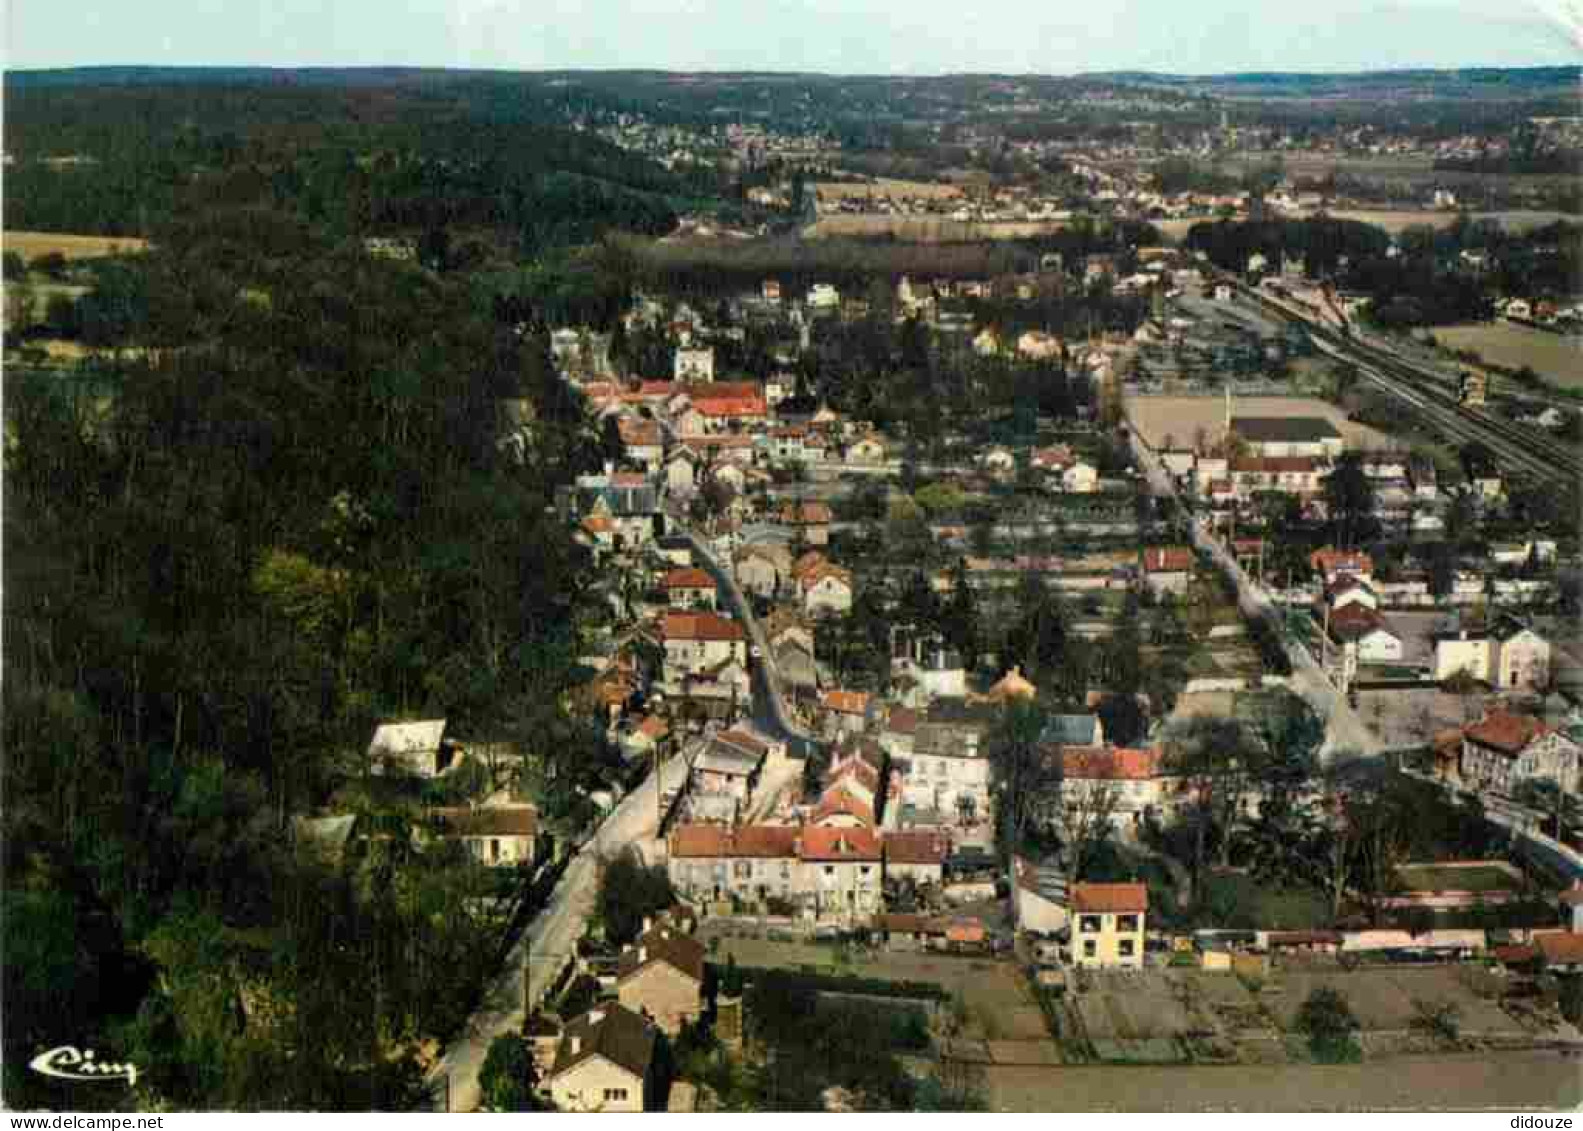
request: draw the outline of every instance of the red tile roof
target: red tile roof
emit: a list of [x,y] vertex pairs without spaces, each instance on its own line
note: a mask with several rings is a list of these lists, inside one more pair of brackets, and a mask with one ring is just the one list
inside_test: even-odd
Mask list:
[[1550,732],[1550,728],[1538,719],[1531,716],[1519,715],[1503,710],[1489,712],[1483,719],[1466,729],[1464,733],[1468,739],[1481,745],[1515,756],[1537,739]]
[[1160,776],[1162,769],[1162,751],[1158,748],[1109,748],[1088,746],[1084,747],[1063,747],[1061,753],[1062,773],[1065,778],[1075,780],[1147,780]]
[[661,635],[665,639],[737,642],[746,640],[743,627],[737,622],[715,614],[706,612],[667,612],[661,626]]
[[669,851],[672,858],[719,858],[742,857],[765,858],[791,858],[798,855],[797,844],[801,830],[794,826],[747,825],[735,827],[705,824],[682,824],[673,828],[669,837]]
[[1360,551],[1343,551],[1328,547],[1312,552],[1309,558],[1311,568],[1327,574],[1343,569],[1372,574],[1373,570],[1373,563],[1370,555]]
[[662,583],[664,588],[668,590],[690,589],[713,590],[717,585],[708,573],[698,568],[682,568],[667,572]]
[[823,705],[829,710],[846,714],[862,715],[867,712],[870,696],[865,693],[835,689],[823,692],[822,699]]
[[936,831],[922,830],[909,830],[886,833],[882,841],[887,861],[898,864],[935,865],[942,864],[950,849],[950,841],[946,836]]
[[1149,573],[1184,572],[1190,571],[1194,563],[1194,555],[1190,549],[1183,547],[1149,547],[1144,550],[1144,570]]
[[1141,913],[1148,909],[1148,888],[1142,883],[1076,883],[1072,888],[1071,903],[1074,910],[1080,913]]
[[788,504],[780,511],[780,522],[791,525],[805,525],[828,524],[832,519],[832,513],[828,505],[820,502],[804,502],[795,504]]
[[1533,941],[1546,962],[1555,965],[1568,965],[1583,964],[1583,934],[1561,931],[1554,932],[1536,933],[1533,937]]
[[812,813],[811,820],[815,825],[836,816],[850,816],[871,827],[875,822],[875,814],[873,806],[856,795],[842,783],[838,783],[825,791]]
[[861,828],[837,828],[805,827],[802,831],[800,858],[809,861],[834,862],[846,861],[877,862],[881,859],[880,841],[873,831]]

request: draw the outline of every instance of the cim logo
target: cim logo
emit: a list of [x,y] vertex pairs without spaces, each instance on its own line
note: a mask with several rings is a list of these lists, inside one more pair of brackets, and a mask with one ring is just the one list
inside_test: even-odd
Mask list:
[[138,1074],[136,1065],[96,1060],[93,1050],[80,1051],[73,1046],[62,1046],[39,1054],[28,1065],[42,1075],[79,1082],[97,1082],[111,1080],[123,1080],[130,1087],[135,1085]]

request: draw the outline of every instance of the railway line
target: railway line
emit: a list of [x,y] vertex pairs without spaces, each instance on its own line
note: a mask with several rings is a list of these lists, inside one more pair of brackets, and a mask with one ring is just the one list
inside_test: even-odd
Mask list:
[[1356,365],[1361,376],[1413,407],[1417,413],[1455,442],[1482,442],[1499,463],[1573,492],[1583,477],[1583,459],[1571,445],[1503,419],[1490,412],[1461,404],[1451,377],[1406,360],[1386,349],[1346,336],[1312,320],[1253,289],[1239,284],[1240,290],[1282,321],[1302,325],[1321,351]]

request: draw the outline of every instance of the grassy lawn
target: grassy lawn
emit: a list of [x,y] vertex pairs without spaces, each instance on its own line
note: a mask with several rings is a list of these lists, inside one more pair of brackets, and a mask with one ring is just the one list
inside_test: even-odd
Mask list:
[[1398,867],[1397,875],[1407,891],[1460,891],[1481,892],[1514,891],[1519,887],[1518,881],[1501,869],[1493,867],[1476,867],[1458,868],[1427,865]]
[[1275,887],[1257,880],[1253,876],[1239,873],[1214,873],[1205,877],[1200,917],[1215,926],[1237,929],[1311,929],[1329,926],[1331,919],[1329,905],[1322,893],[1312,889]]

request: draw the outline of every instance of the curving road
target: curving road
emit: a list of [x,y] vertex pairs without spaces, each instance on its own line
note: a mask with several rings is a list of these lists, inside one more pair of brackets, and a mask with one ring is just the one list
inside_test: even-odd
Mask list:
[[769,736],[786,742],[789,754],[803,759],[821,740],[794,723],[785,708],[785,696],[768,642],[750,604],[738,586],[731,572],[720,563],[705,543],[689,528],[677,523],[675,531],[690,543],[698,565],[711,575],[729,603],[736,618],[744,624],[759,658],[751,664],[753,687],[753,719],[758,728]]

